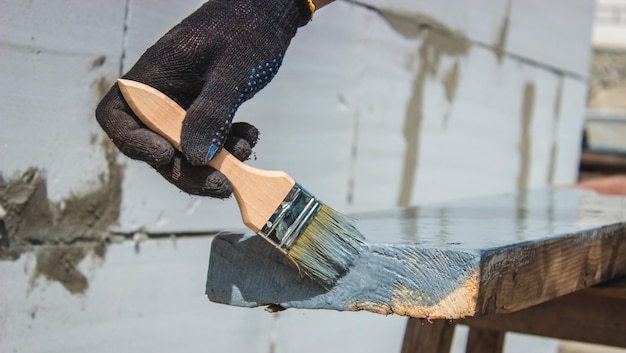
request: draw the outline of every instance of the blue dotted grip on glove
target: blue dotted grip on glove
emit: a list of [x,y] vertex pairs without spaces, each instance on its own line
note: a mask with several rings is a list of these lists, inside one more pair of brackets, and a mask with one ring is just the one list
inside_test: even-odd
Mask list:
[[283,54],[278,54],[277,58],[265,63],[264,65],[259,65],[251,68],[248,80],[239,96],[238,100],[231,109],[223,125],[215,134],[211,141],[212,143],[208,151],[206,158],[206,164],[217,154],[219,147],[225,139],[227,134],[227,129],[231,124],[236,111],[242,103],[249,99],[258,91],[265,87],[272,79],[276,74],[283,61]]

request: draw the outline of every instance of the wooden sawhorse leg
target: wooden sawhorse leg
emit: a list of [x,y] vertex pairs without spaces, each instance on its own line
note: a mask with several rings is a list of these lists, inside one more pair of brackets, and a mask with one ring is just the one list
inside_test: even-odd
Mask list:
[[[420,319],[410,318],[407,323],[401,353],[449,353],[456,324],[449,320],[433,320],[431,323],[424,319]],[[505,332],[486,330],[478,328],[470,328],[469,334],[467,340],[466,353],[501,353],[503,347]]]
[[501,353],[503,348],[505,332],[499,331],[493,331],[470,327],[470,328],[467,340],[466,353]]
[[431,323],[424,319],[409,318],[407,323],[401,353],[449,353],[455,326],[455,323],[448,320],[433,320]]

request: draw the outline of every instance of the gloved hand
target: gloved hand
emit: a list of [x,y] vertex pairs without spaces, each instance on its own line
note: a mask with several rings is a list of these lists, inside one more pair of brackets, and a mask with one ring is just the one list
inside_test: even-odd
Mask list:
[[124,100],[116,83],[97,106],[96,117],[101,126],[120,150],[129,157],[147,162],[169,181],[185,192],[193,194],[224,198],[231,194],[232,187],[224,175],[206,165],[223,146],[242,161],[247,159],[258,138],[258,130],[248,123],[231,123],[238,107],[266,85],[276,74],[282,62],[284,54],[298,27],[308,23],[313,13],[308,0],[211,0],[172,29],[144,53],[124,78],[141,82],[161,91],[180,104],[187,112],[182,128],[181,145],[184,155],[177,151],[163,138],[146,128],[134,115]]

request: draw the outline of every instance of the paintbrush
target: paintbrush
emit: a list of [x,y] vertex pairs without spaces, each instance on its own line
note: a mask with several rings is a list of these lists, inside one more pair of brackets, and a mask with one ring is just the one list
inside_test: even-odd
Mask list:
[[[267,240],[286,255],[300,271],[327,289],[331,288],[341,276],[347,272],[352,263],[367,246],[361,233],[355,228],[351,219],[339,213],[321,202],[284,172],[257,169],[243,163],[222,148],[208,164],[223,173],[232,184],[235,197],[239,206],[243,222],[247,227]],[[119,79],[118,84],[125,99],[138,118],[148,127],[165,138],[177,149],[181,151],[180,142],[182,123],[186,114],[184,109],[164,94],[149,86],[135,81]]]

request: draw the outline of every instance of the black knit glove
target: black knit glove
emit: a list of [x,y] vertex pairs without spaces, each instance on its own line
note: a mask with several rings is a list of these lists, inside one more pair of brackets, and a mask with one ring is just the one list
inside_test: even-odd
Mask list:
[[166,94],[188,111],[182,128],[181,145],[185,156],[174,150],[168,141],[149,130],[136,118],[124,100],[116,83],[97,106],[96,118],[118,148],[129,157],[147,162],[169,181],[185,192],[193,194],[224,198],[231,194],[232,188],[225,176],[206,165],[223,145],[240,160],[247,160],[258,138],[258,130],[248,123],[231,123],[237,108],[266,85],[276,74],[282,62],[284,54],[298,27],[306,24],[313,15],[307,0],[211,0],[172,29],[144,53],[135,65],[124,77],[147,84]]

